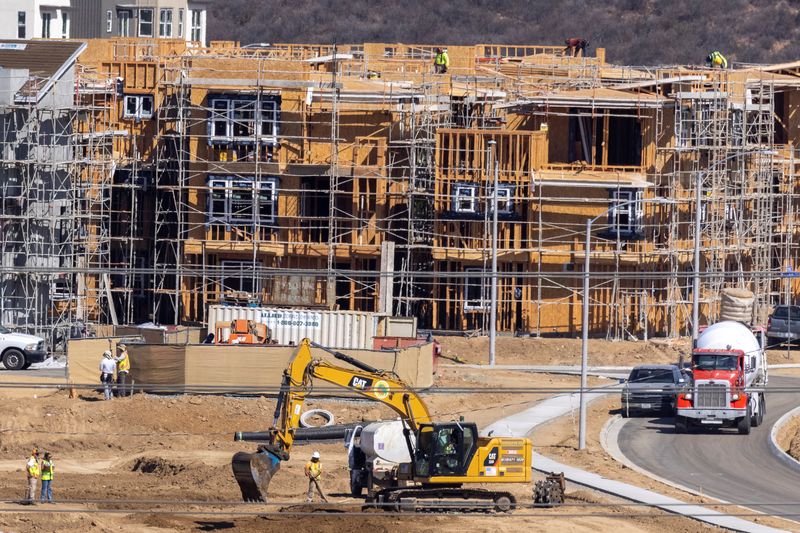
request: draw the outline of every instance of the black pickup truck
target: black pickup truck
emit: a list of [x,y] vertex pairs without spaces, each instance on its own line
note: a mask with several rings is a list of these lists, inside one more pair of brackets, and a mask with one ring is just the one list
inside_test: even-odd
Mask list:
[[800,339],[800,306],[792,305],[780,305],[775,307],[773,312],[769,318],[767,330],[767,342],[769,348],[774,348],[783,343]]

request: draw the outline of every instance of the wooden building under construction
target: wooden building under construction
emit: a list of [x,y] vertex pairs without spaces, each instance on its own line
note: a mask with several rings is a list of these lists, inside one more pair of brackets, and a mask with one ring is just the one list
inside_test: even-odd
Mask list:
[[[108,265],[75,287],[93,287],[98,310],[89,321],[125,323],[204,324],[208,305],[221,303],[369,311],[418,317],[422,329],[488,330],[494,208],[497,212],[498,329],[523,334],[573,334],[581,328],[580,305],[590,297],[592,332],[614,337],[680,335],[691,329],[692,263],[696,234],[702,259],[700,310],[703,323],[716,319],[719,291],[726,286],[746,287],[756,292],[755,322],[764,321],[771,305],[793,300],[798,256],[798,197],[794,146],[800,136],[798,63],[711,70],[696,67],[639,69],[608,64],[601,48],[592,56],[573,57],[560,47],[495,45],[449,46],[451,66],[446,74],[434,74],[433,56],[438,45],[371,43],[352,45],[275,45],[247,49],[230,42],[195,43],[122,39],[91,41],[78,60],[76,97],[93,105],[75,120],[93,121],[93,135],[108,139],[113,165],[106,178],[109,203],[96,225],[107,238]],[[581,294],[586,219],[595,217],[591,241],[591,291]]]

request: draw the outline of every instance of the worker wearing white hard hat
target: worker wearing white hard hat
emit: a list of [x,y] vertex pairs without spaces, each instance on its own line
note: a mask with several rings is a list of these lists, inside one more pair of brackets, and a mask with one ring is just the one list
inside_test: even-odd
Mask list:
[[117,365],[110,350],[105,350],[100,363],[100,379],[104,386],[104,399],[109,400],[113,397],[112,392],[112,384],[114,380],[114,374]]
[[318,493],[321,499],[326,502],[328,501],[321,488],[319,481],[321,476],[322,470],[320,459],[320,454],[318,451],[314,451],[309,462],[306,463],[305,468],[305,474],[309,481],[307,493],[307,502],[312,502],[315,488]]

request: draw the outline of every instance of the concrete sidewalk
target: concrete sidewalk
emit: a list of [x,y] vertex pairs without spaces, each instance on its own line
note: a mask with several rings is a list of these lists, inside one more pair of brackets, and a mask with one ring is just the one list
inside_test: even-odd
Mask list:
[[[566,465],[537,453],[533,453],[533,464],[535,469],[542,472],[563,472],[569,481],[636,502],[651,505],[672,513],[678,514],[717,526],[736,531],[759,533],[776,533],[782,530],[760,525],[743,519],[727,516],[715,510],[701,506],[689,504],[667,496],[626,483],[605,478],[599,475]],[[531,408],[511,416],[499,420],[485,427],[481,434],[486,435],[492,432],[498,435],[517,437],[526,436],[536,427],[554,420],[577,409],[579,405],[579,393],[557,396],[543,401]],[[588,395],[589,402],[605,394],[599,392]]]

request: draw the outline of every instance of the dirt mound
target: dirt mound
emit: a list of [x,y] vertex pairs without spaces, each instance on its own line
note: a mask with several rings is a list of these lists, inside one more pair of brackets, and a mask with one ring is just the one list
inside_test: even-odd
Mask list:
[[794,433],[791,440],[788,452],[794,459],[800,460],[800,417],[796,417],[794,421]]
[[182,464],[174,464],[161,457],[141,457],[134,460],[131,471],[135,472],[139,472],[147,474],[154,474],[160,477],[174,476],[187,470],[187,466]]

